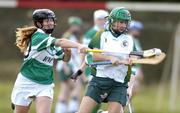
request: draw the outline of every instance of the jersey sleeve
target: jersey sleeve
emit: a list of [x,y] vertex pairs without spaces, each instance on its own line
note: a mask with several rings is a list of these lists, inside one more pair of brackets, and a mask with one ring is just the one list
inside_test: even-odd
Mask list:
[[64,53],[61,47],[57,47],[53,46],[55,47],[54,50],[56,51],[54,57],[55,59],[59,60],[63,60],[64,56]]
[[92,48],[96,48],[100,49],[101,37],[101,35],[103,31],[102,29],[101,31],[97,32],[95,36],[93,37],[88,46],[89,48],[94,49]]
[[32,45],[33,49],[36,49],[37,51],[41,51],[49,47],[53,47],[55,43],[55,42],[57,39],[48,35],[44,34],[40,34],[42,35],[38,35],[32,38]]

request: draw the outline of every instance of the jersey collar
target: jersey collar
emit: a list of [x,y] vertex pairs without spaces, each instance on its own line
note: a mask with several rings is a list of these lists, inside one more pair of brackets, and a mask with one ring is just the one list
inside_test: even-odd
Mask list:
[[112,35],[116,38],[117,38],[122,34],[124,33],[118,33],[120,34],[115,33],[111,28],[109,29]]
[[38,27],[37,32],[44,33],[45,35],[45,33],[41,28],[40,30]]
[[[37,31],[38,32],[46,34],[43,30],[38,28]],[[48,35],[51,36],[51,34]]]

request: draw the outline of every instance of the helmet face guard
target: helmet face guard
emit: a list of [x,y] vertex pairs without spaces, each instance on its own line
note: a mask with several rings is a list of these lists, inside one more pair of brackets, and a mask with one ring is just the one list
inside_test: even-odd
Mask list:
[[[43,26],[42,23],[44,19],[53,19],[55,26],[56,24],[56,17],[53,11],[52,11],[48,9],[38,9],[33,12],[33,17],[34,25],[38,28],[42,29],[45,33],[50,34],[52,33],[55,27],[54,25],[54,28],[50,29],[44,29],[42,28]],[[42,27],[39,27],[37,24],[38,21],[42,26]]]
[[[127,23],[127,27],[129,26],[128,25],[131,20],[131,16],[130,12],[126,9],[122,7],[118,8],[116,8],[112,10],[108,18],[109,24],[111,29],[113,25],[113,23],[121,21],[122,22],[126,22]],[[126,30],[124,31],[120,33],[122,33],[128,30],[127,29],[126,27]]]

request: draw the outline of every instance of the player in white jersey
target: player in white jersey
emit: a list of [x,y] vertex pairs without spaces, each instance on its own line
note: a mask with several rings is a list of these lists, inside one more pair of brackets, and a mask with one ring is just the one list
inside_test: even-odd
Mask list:
[[51,108],[53,97],[53,89],[54,85],[53,80],[53,63],[54,59],[62,60],[68,62],[71,56],[71,52],[69,48],[76,48],[80,50],[83,49],[83,45],[80,44],[75,42],[70,41],[66,39],[57,39],[51,36],[51,34],[53,31],[56,25],[56,18],[54,12],[48,9],[38,9],[33,12],[33,17],[34,25],[36,25],[32,27],[18,28],[16,35],[17,39],[16,38],[16,43],[19,48],[24,54],[24,60],[14,86],[11,97],[12,105],[14,109],[15,113],[28,113],[31,103],[33,100],[35,102],[36,110],[37,113],[49,113],[51,112]]
[[[84,96],[79,109],[78,113],[90,113],[93,108],[99,103],[106,102],[108,102],[108,112],[111,113],[123,113],[123,106],[125,106],[127,101],[127,93],[128,83],[130,79],[131,71],[131,61],[130,61],[128,56],[124,55],[110,55],[98,53],[94,53],[93,56],[94,61],[105,61],[109,60],[111,61],[113,65],[100,65],[96,67],[96,74],[90,82],[85,96]],[[93,48],[105,50],[106,51],[119,52],[123,53],[128,54],[133,50],[133,40],[131,36],[126,33],[128,25],[131,19],[131,17],[130,13],[127,9],[120,7],[119,7],[112,10],[108,17],[108,24],[109,26],[107,30],[98,32],[95,36],[91,41],[88,48],[95,49]]]
[[[77,49],[72,49],[71,59],[68,63],[66,62],[62,62],[58,61],[57,66],[57,71],[59,76],[60,84],[60,92],[58,98],[58,100],[56,106],[55,113],[76,113],[79,107],[81,96],[81,92],[80,94],[82,87],[82,81],[83,80],[79,79],[75,82],[70,79],[70,76],[77,70],[80,65],[81,61],[81,59],[78,53]],[[80,36],[82,29],[82,22],[81,18],[73,16],[72,16],[68,18],[68,23],[69,27],[63,35],[63,37],[72,41],[81,43],[81,39]]]

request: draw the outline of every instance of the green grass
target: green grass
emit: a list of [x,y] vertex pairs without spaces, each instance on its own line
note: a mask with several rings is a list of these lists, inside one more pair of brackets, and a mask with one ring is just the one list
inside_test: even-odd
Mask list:
[[[142,88],[142,89],[136,96],[133,100],[132,106],[133,105],[136,112],[137,113],[180,113],[180,107],[177,106],[180,106],[180,102],[177,101],[177,102],[176,106],[177,110],[173,112],[170,112],[168,108],[169,108],[169,104],[168,99],[169,101],[168,94],[169,91],[167,89],[166,91],[163,97],[164,97],[162,103],[161,101],[162,107],[162,108],[158,110],[156,106],[157,106],[156,101],[157,103],[157,86],[153,86],[147,87],[148,86]],[[0,113],[12,113],[12,111],[10,107],[10,98],[11,92],[13,85],[13,83],[11,82],[0,82]],[[55,92],[54,100],[52,109],[52,113],[54,113],[55,104],[57,100],[57,96],[59,91],[58,86],[59,85],[56,85]],[[34,103],[31,107],[30,113],[35,113]],[[102,109],[106,109],[107,104],[103,104]],[[176,99],[179,100],[180,100],[180,98]]]
[[14,81],[20,69],[20,66],[22,61],[16,60],[0,60],[0,73],[1,77],[0,81],[4,81],[2,82],[8,81],[6,82],[10,81]]
[[11,92],[13,85],[12,83],[4,83],[0,82],[0,113],[11,113],[12,112],[10,108],[11,108],[11,104],[10,99]]
[[[162,105],[157,105],[158,98],[157,97],[157,90],[158,90],[157,86],[153,86],[149,87],[144,87],[139,93],[133,100],[133,104],[135,109],[137,112],[138,113],[180,113],[180,108],[177,106],[180,106],[180,102],[177,100],[180,100],[180,97],[177,97],[176,105],[175,106],[176,110],[171,112],[170,110],[169,103],[169,91],[170,91],[168,87],[169,86],[164,86],[165,88],[165,93],[161,96],[163,96],[163,98],[159,104],[160,104]],[[158,107],[159,106],[161,107]]]
[[[136,95],[132,102],[132,106],[133,105],[136,112],[137,113],[180,113],[180,95],[177,99],[177,102],[175,106],[177,108],[176,111],[172,112],[169,111],[169,89],[167,86],[169,85],[163,86],[167,89],[165,89],[165,93],[163,95],[163,99],[160,105],[157,105],[157,92],[158,88],[157,85],[152,85],[154,86],[143,86],[139,93]],[[11,103],[10,99],[11,93],[13,86],[15,80],[18,72],[19,72],[20,66],[21,61],[15,60],[3,60],[5,61],[0,61],[0,70],[1,74],[0,85],[0,113],[12,113],[11,107]],[[57,96],[59,92],[59,85],[56,85],[55,89],[55,93],[54,98],[52,109],[52,113],[54,113],[54,110],[57,99]],[[30,113],[35,113],[34,103],[31,107]],[[103,110],[107,109],[107,104],[103,104],[102,107]],[[163,106],[161,108],[157,109],[157,106]],[[57,76],[55,76],[56,81],[57,80]],[[56,84],[58,84],[57,82]]]
[[[2,82],[1,80],[0,85],[0,113],[11,113],[13,112],[11,108],[11,94],[13,87],[14,83],[12,82]],[[56,87],[54,100],[53,105],[52,113],[54,113],[55,101],[56,99],[57,101],[57,97],[59,89]],[[31,108],[29,113],[35,113],[35,107],[33,103],[32,102]]]

